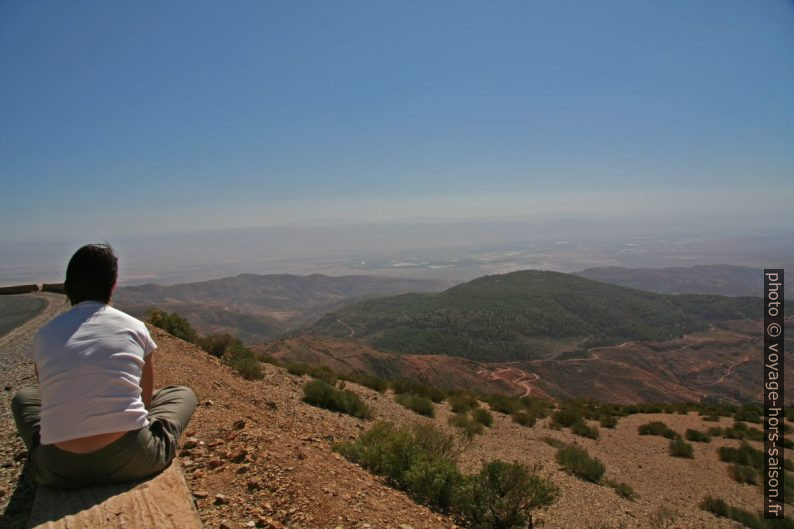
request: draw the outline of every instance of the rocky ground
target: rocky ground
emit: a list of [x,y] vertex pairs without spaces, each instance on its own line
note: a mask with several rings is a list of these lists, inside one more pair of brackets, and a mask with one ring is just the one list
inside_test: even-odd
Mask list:
[[[156,386],[173,384],[188,385],[196,391],[200,403],[181,443],[180,458],[204,526],[209,528],[334,529],[452,529],[456,521],[414,503],[408,496],[385,485],[383,480],[342,459],[330,449],[333,441],[353,439],[377,420],[427,421],[395,403],[392,395],[348,384],[373,410],[373,420],[361,420],[301,403],[301,386],[307,379],[290,375],[280,368],[264,364],[265,379],[250,382],[197,348],[153,328],[152,334],[159,347],[156,356]],[[622,419],[616,430],[600,429],[601,439],[592,440],[574,436],[567,430],[552,430],[545,419],[532,428],[521,427],[502,414],[494,413],[495,423],[462,454],[460,464],[465,471],[474,471],[484,461],[495,458],[537,463],[562,490],[561,500],[540,516],[548,529],[684,528],[727,528],[739,525],[701,511],[697,505],[707,493],[718,496],[739,507],[755,511],[761,506],[761,495],[757,486],[738,484],[728,476],[727,465],[716,458],[717,446],[738,445],[738,441],[716,439],[706,444],[695,444],[695,460],[682,460],[667,455],[667,439],[637,435],[637,425],[659,419],[682,434],[687,427],[704,430],[716,423],[707,423],[695,415],[637,415]],[[582,445],[607,465],[607,478],[628,483],[639,495],[635,501],[624,500],[609,487],[583,482],[564,473],[554,461],[555,450],[541,439],[546,436]],[[8,511],[25,512],[13,503],[29,489],[24,480],[17,485],[25,455],[5,415],[11,391],[4,392],[2,440],[0,447],[4,515],[0,526],[16,527]],[[31,380],[30,366],[19,360],[14,369],[20,373],[6,383],[13,387]],[[435,422],[444,428],[450,411],[445,404],[438,406]],[[732,422],[723,418],[721,426]]]

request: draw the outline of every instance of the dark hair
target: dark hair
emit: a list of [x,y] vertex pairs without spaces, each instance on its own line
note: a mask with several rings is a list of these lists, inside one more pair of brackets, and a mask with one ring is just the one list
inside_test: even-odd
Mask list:
[[67,266],[64,290],[72,306],[87,300],[109,303],[112,291],[117,279],[118,269],[118,260],[109,244],[91,244],[81,247],[72,257]]

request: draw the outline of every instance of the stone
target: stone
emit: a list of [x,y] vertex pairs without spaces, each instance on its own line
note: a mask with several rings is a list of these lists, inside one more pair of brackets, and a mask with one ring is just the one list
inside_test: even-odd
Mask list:
[[224,505],[229,503],[229,501],[228,497],[222,494],[216,494],[214,498],[214,503],[217,505]]

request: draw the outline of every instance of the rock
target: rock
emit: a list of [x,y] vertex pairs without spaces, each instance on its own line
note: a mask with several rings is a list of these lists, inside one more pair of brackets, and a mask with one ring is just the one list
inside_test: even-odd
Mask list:
[[9,391],[13,388],[9,385],[5,385],[4,388],[5,391]]
[[232,527],[227,520],[223,520],[219,522],[218,529],[232,529]]
[[246,522],[245,527],[247,527],[251,528],[256,527],[256,521],[255,523],[252,519],[251,521]]
[[231,453],[227,456],[229,460],[235,463],[242,463],[247,455],[248,455],[248,451],[245,447],[241,447],[237,452]]
[[183,450],[187,450],[192,449],[198,447],[198,440],[194,438],[190,437],[185,440],[185,441],[182,445]]
[[215,403],[211,400],[206,400],[204,403],[205,406],[213,406],[214,404]]
[[407,524],[399,524],[398,527],[400,529],[413,529],[413,527]]
[[207,491],[202,490],[199,490],[192,492],[192,495],[197,498],[205,498],[209,495]]
[[229,503],[229,501],[228,497],[222,494],[216,494],[214,498],[214,503],[217,505],[224,505]]
[[216,439],[206,444],[210,448],[214,448],[218,446],[223,444],[225,441],[222,439]]
[[211,469],[214,469],[219,467],[223,464],[221,460],[217,458],[213,458],[215,459],[212,459],[207,462],[207,466]]
[[247,464],[243,464],[245,465],[242,465],[235,471],[239,474],[247,473],[250,469],[250,466]]
[[247,481],[247,488],[250,490],[258,490],[262,488],[262,483],[261,479],[257,478],[253,478]]
[[246,422],[244,419],[240,419],[240,420],[235,421],[233,425],[234,428],[239,430],[245,428],[246,424]]

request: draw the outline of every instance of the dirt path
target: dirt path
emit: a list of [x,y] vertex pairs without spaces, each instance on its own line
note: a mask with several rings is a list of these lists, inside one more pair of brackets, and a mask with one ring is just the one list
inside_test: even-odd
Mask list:
[[337,319],[337,322],[347,328],[350,332],[349,338],[353,338],[355,334],[355,330],[349,325],[340,319]]

